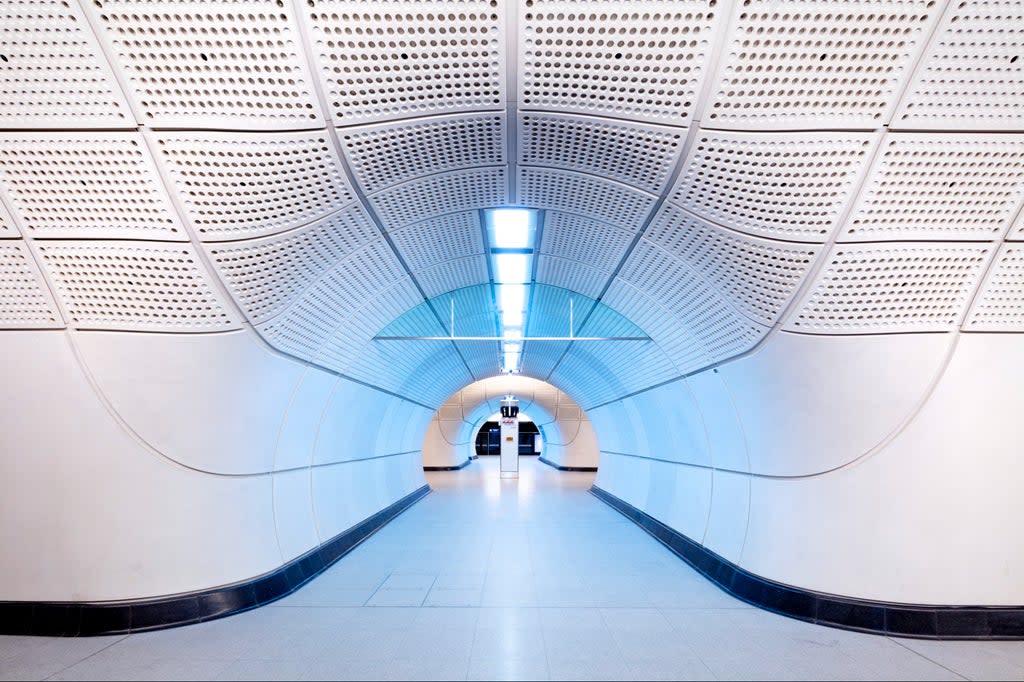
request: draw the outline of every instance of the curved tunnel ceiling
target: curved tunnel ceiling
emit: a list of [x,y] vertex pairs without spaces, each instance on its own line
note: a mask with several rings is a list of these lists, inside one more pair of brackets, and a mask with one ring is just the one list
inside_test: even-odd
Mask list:
[[578,334],[647,334],[652,342],[525,343],[522,373],[561,386],[586,409],[748,353],[771,334],[853,335],[951,331],[1024,331],[1020,274],[1024,188],[1024,13],[1019,3],[896,1],[765,2],[331,2],[35,2],[0,5],[0,129],[0,327],[195,333],[249,329],[278,351],[436,408],[460,387],[499,371],[497,342],[374,342],[383,329],[448,334],[447,301],[457,300],[459,333],[496,333],[481,210],[500,205],[530,206],[542,212],[528,335],[565,333],[568,297],[578,301]]

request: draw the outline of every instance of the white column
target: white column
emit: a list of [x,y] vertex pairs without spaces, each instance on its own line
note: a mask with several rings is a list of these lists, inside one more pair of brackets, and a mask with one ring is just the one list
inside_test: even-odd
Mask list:
[[500,436],[500,474],[502,478],[518,478],[518,401],[511,396],[507,396],[501,403]]

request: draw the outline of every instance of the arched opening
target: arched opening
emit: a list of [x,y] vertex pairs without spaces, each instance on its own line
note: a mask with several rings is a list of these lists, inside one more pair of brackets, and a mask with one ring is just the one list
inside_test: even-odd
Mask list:
[[423,465],[425,470],[450,470],[465,467],[476,457],[497,455],[498,449],[497,428],[500,399],[507,394],[513,395],[520,400],[520,429],[518,447],[520,457],[538,456],[539,461],[559,469],[574,470],[597,470],[600,451],[595,433],[587,414],[569,395],[549,383],[524,376],[504,375],[478,381],[453,394],[436,412],[427,427],[423,442]]

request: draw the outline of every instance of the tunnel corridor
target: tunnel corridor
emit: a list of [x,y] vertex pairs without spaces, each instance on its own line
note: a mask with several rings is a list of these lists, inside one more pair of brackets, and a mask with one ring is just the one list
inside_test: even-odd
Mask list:
[[[281,642],[300,641],[309,627],[354,646],[358,635],[333,617],[418,632],[426,652],[431,618],[451,621],[454,676],[498,674],[516,650],[482,663],[472,644],[490,609],[519,609],[538,657],[512,676],[689,676],[849,674],[855,660],[864,675],[1019,676],[1024,638],[1024,458],[1024,59],[1024,0],[0,0],[0,659],[0,673],[84,675],[90,664],[153,642],[134,673],[161,671],[161,642],[193,641],[197,660],[227,660],[188,633],[249,634],[272,649],[259,624],[280,621]],[[471,459],[476,428],[512,395],[545,433],[542,457],[525,464],[516,488],[484,475],[493,462]],[[478,589],[436,586],[452,559],[481,579],[479,605],[431,605]],[[496,605],[487,580],[501,563],[530,578],[502,584],[538,602]],[[409,655],[396,651],[380,675],[413,676]],[[682,659],[643,649],[651,628]],[[300,602],[333,594],[359,603],[299,607]],[[179,663],[181,676],[237,672]],[[269,676],[320,673],[285,662]],[[763,648],[723,647],[737,631]],[[420,605],[377,606],[401,592]],[[575,648],[604,663],[564,662]],[[715,647],[730,649],[740,669],[716,659]],[[979,655],[1004,667],[975,668]]]

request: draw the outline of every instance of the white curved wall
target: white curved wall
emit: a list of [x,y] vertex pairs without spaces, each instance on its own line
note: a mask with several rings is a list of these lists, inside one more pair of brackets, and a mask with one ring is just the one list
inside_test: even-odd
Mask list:
[[[13,455],[0,458],[0,534],[13,549],[0,557],[0,574],[5,578],[4,600],[114,600],[179,593],[230,583],[266,573],[347,529],[424,484],[420,463],[420,437],[432,411],[266,351],[247,331],[204,336],[26,331],[0,334],[0,356],[18,359],[9,363],[0,390],[0,451]],[[358,419],[373,419],[381,431],[357,429]]]
[[592,468],[598,465],[598,446],[593,428],[585,413],[568,395],[549,384],[529,377],[506,375],[475,382],[452,396],[434,414],[423,440],[423,462],[425,467],[453,467],[463,465],[472,454],[477,432],[487,417],[499,411],[501,398],[509,393],[520,399],[520,411],[529,414],[542,433],[544,440],[543,458],[559,466]]
[[597,485],[673,527],[727,559],[763,577],[816,591],[885,601],[930,604],[1016,604],[1024,600],[1018,577],[1024,569],[1024,547],[1012,541],[1017,517],[1024,512],[1024,497],[1016,494],[1024,480],[1018,445],[1024,435],[1024,423],[1018,417],[1024,348],[1013,336],[971,333],[880,337],[807,337],[783,333],[750,356],[642,394],[589,410],[603,448]]
[[[490,337],[496,317],[479,210],[514,204],[542,210],[527,335],[566,334],[571,299],[579,335],[652,340],[524,344],[522,374],[549,381],[590,411],[604,451],[600,484],[745,567],[775,579],[826,591],[902,601],[1024,603],[1015,532],[1000,524],[1019,515],[1017,344],[1024,327],[1024,68],[1024,7],[1014,1],[839,0],[648,3],[551,0],[391,2],[378,11],[340,0],[277,3],[272,11],[224,11],[220,1],[0,2],[0,347],[3,351],[0,529],[40,560],[29,565],[0,557],[1,599],[121,598],[201,588],[266,571],[418,486],[423,432],[431,425],[430,463],[458,464],[449,446],[469,441],[474,414],[430,416],[453,391],[498,371],[499,343],[452,341],[440,297],[451,296],[461,334]],[[560,434],[547,457],[574,466],[592,436],[582,419],[548,412]],[[397,335],[442,339],[375,342],[384,328]],[[463,403],[487,398],[470,385]]]

